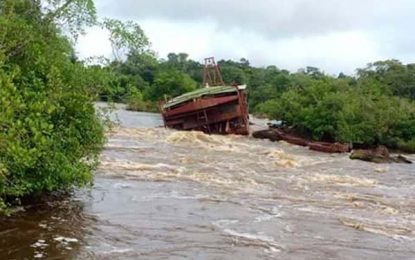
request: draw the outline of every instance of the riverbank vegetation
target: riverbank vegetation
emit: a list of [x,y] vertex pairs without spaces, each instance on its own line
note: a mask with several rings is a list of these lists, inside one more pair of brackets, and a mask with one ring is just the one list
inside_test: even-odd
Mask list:
[[[97,162],[99,152],[105,140],[103,123],[95,110],[93,103],[97,96],[94,89],[96,74],[76,59],[75,52],[72,46],[73,39],[77,37],[83,27],[95,21],[95,11],[92,1],[83,0],[71,1],[1,0],[0,5],[0,212],[8,208],[10,203],[27,196],[35,196],[56,191],[65,191],[75,186],[87,185],[92,179],[92,171]],[[63,28],[68,32],[66,37],[62,32]]]
[[291,75],[291,80],[288,88],[279,95],[256,106],[254,110],[265,114],[272,118],[281,119],[297,132],[311,137],[315,140],[322,140],[371,145],[385,145],[391,148],[409,152],[415,152],[415,65],[404,65],[397,61],[391,60],[371,64],[366,68],[358,70],[356,77],[347,77],[343,75],[336,77],[325,75],[317,71],[308,72]]
[[[219,63],[225,82],[229,84],[248,84],[250,112],[256,114],[283,121],[293,132],[314,140],[334,141],[364,145],[382,145],[408,152],[415,152],[415,64],[403,64],[396,60],[380,61],[370,64],[365,68],[356,70],[356,75],[348,76],[342,73],[338,75],[329,75],[314,67],[308,67],[293,73],[273,66],[259,68],[251,66],[248,60],[242,58],[239,62],[220,60]],[[202,64],[192,60],[184,53],[170,53],[166,59],[156,59],[150,55],[143,56],[135,53],[130,53],[125,61],[110,66],[115,67],[121,78],[128,79],[131,83],[123,83],[114,96],[114,100],[127,102],[132,110],[157,110],[157,101],[162,100],[167,96],[172,97],[202,86]]]

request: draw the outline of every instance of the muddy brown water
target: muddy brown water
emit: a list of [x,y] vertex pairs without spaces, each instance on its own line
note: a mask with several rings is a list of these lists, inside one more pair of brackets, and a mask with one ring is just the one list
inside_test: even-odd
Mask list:
[[210,136],[195,132],[180,132],[157,127],[163,123],[157,114],[129,112],[119,107],[117,112],[121,125],[112,132],[101,158],[101,165],[97,171],[93,188],[76,190],[71,198],[40,205],[32,205],[11,218],[2,218],[0,225],[0,259],[250,259],[415,259],[415,167],[411,165],[389,164],[381,165],[349,160],[347,155],[327,155],[284,143],[278,143],[237,136]]

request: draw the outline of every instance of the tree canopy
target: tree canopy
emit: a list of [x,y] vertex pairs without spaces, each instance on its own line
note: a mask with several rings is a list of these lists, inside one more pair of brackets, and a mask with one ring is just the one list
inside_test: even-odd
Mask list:
[[[383,144],[408,151],[415,151],[414,131],[415,65],[411,64],[406,65],[396,60],[379,61],[369,64],[366,68],[358,69],[355,76],[350,76],[340,73],[337,77],[328,75],[315,67],[309,66],[294,73],[273,66],[263,67],[252,67],[247,59],[240,59],[239,61],[225,60],[218,61],[224,79],[227,84],[248,84],[250,113],[266,115],[269,119],[280,119],[300,134],[308,136],[313,139],[368,144]],[[120,73],[129,77],[133,89],[141,95],[127,95],[126,101],[141,105],[131,106],[140,109],[148,109],[167,96],[175,96],[202,86],[202,64],[192,60],[184,53],[169,53],[166,59],[157,59],[152,55],[136,53],[130,53],[125,61],[121,61]],[[133,97],[139,97],[135,102]]]
[[73,59],[74,50],[70,39],[62,34],[61,22],[72,32],[77,32],[81,28],[94,20],[95,10],[92,1],[87,0],[65,1],[51,0],[46,2],[29,0],[2,0],[0,6],[0,208],[4,208],[10,199],[60,190],[66,190],[74,186],[88,184],[92,179],[92,171],[97,161],[97,156],[104,141],[103,125],[95,110],[93,102],[97,97],[92,89],[94,75],[92,71]]

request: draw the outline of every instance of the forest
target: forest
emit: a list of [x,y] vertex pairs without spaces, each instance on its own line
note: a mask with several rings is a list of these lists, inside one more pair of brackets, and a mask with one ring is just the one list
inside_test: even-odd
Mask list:
[[[18,198],[71,189],[75,186],[83,186],[91,183],[94,169],[98,163],[98,155],[105,142],[105,123],[95,110],[94,103],[99,100],[127,103],[130,110],[147,111],[157,111],[158,101],[202,87],[202,64],[189,58],[186,53],[171,53],[165,58],[159,58],[151,48],[150,40],[138,24],[97,17],[93,0],[0,0],[0,209],[6,209],[11,202]],[[356,71],[355,75],[329,75],[314,67],[309,67],[293,72],[273,66],[253,67],[246,58],[238,61],[218,60],[226,84],[247,84],[249,93],[249,103],[251,113],[282,121],[296,131],[313,139],[368,144],[383,144],[391,148],[415,153],[415,64],[404,64],[397,60],[378,61]],[[89,26],[99,26],[109,31],[114,56],[112,60],[97,58],[83,61],[78,58],[74,46],[76,39]]]
[[[378,61],[356,70],[356,75],[350,76],[341,73],[337,75],[329,75],[314,67],[308,67],[292,72],[274,66],[260,67],[251,66],[247,59],[242,58],[238,61],[226,60],[217,61],[226,84],[246,84],[248,89],[250,112],[255,115],[281,120],[295,132],[315,140],[334,141],[367,145],[385,145],[390,148],[408,152],[415,152],[415,64],[403,64],[397,60]],[[166,59],[157,59],[147,53],[139,54],[131,52],[124,61],[113,62],[99,69],[113,72],[114,79],[101,93],[101,99],[127,103],[129,109],[143,111],[157,111],[157,102],[167,97],[173,97],[202,86],[202,64],[189,58],[186,53],[170,53]]]

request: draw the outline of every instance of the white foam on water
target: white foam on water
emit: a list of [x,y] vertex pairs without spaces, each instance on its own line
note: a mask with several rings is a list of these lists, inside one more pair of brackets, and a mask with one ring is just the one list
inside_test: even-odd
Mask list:
[[281,250],[277,248],[270,246],[272,247],[268,247],[270,248],[264,250],[264,252],[270,254],[277,253],[281,252]]
[[130,248],[117,248],[113,247],[113,248],[107,251],[103,251],[102,253],[106,255],[113,254],[121,254],[131,252],[134,250]]
[[118,189],[122,189],[131,188],[132,186],[132,185],[125,183],[116,183],[112,186],[114,186],[114,188]]
[[344,186],[356,186],[371,187],[376,185],[378,181],[374,180],[365,178],[356,177],[348,175],[326,174],[319,173],[316,173],[308,175],[307,174],[306,178],[311,181],[316,182],[323,184],[337,185]]
[[36,248],[42,248],[42,249],[47,247],[48,245],[45,240],[39,239],[38,241],[31,245],[31,247]]
[[194,131],[178,131],[173,133],[166,138],[167,143],[178,145],[185,145],[187,148],[189,145],[196,146],[203,149],[207,149],[225,152],[237,152],[241,150],[233,140],[235,139],[228,136],[212,135],[208,135],[202,132]]
[[398,240],[411,240],[411,241],[415,239],[414,235],[414,231],[406,227],[399,224],[391,225],[392,224],[377,223],[372,221],[368,219],[361,219],[343,218],[339,218],[340,223],[341,223],[345,226],[353,228],[362,231],[364,231],[375,234],[387,236],[393,239]]
[[42,228],[48,228],[47,224],[41,223],[39,223],[38,226]]
[[279,166],[289,168],[295,168],[299,166],[298,159],[296,158],[292,155],[285,152],[281,150],[272,150],[268,152],[267,156],[268,158],[273,159],[274,164],[277,166]]
[[279,212],[277,207],[273,207],[270,213],[265,214],[263,215],[257,216],[254,220],[254,222],[258,223],[272,220],[273,219],[281,217],[283,215]]
[[100,169],[104,170],[115,169],[134,171],[134,170],[139,171],[166,170],[176,170],[177,166],[161,163],[151,164],[135,162],[127,160],[122,160],[114,159],[112,160],[105,160],[101,162]]
[[228,234],[232,236],[234,236],[244,238],[251,240],[256,240],[263,241],[269,243],[275,243],[275,241],[273,237],[259,234],[243,233],[241,233],[231,229],[224,229],[223,231]]
[[238,239],[240,239],[248,241],[248,244],[251,245],[265,247],[269,249],[273,248],[277,250],[277,252],[280,252],[283,247],[276,242],[273,237],[262,234],[244,233],[240,232],[230,229],[225,229],[222,231],[228,235],[229,235]]
[[77,243],[78,241],[78,239],[74,238],[59,236],[57,237],[55,237],[54,240],[59,242],[67,244],[68,243]]
[[149,195],[141,196],[140,198],[134,197],[133,199],[136,201],[142,200],[145,201],[150,201],[154,199],[164,199],[185,200],[209,200],[209,199],[217,201],[222,200],[217,196],[211,196],[199,194],[191,195],[182,194],[177,191],[173,191],[166,193],[156,193]]
[[219,220],[212,223],[213,225],[218,227],[220,228],[224,228],[230,225],[231,225],[235,224],[239,222],[239,220],[233,219],[221,219],[223,220]]

